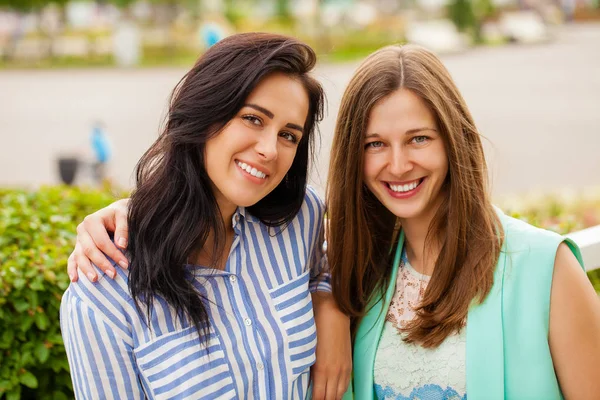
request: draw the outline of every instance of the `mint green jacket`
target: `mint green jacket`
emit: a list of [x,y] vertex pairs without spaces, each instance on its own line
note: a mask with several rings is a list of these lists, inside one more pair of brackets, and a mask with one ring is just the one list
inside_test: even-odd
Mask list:
[[[482,304],[473,304],[468,313],[466,329],[466,381],[468,400],[525,399],[541,399],[546,400],[563,399],[554,370],[548,342],[551,285],[556,252],[559,245],[563,241],[567,243],[583,267],[580,251],[573,242],[555,233],[536,228],[522,221],[509,217],[498,211],[505,234],[505,239],[495,272],[493,287]],[[388,287],[384,296],[374,302],[358,328],[353,351],[353,380],[343,400],[375,400],[373,376],[374,361],[389,305],[394,293],[399,260],[403,249],[404,236],[401,232]]]

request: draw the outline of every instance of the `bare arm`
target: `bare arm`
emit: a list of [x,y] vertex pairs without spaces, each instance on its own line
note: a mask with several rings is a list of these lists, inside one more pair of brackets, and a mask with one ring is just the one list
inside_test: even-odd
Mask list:
[[112,259],[123,268],[128,268],[128,261],[110,238],[108,232],[114,232],[115,243],[123,250],[127,247],[128,235],[127,221],[128,199],[122,199],[86,217],[77,227],[77,241],[75,247],[68,260],[68,274],[72,282],[78,281],[78,267],[92,283],[98,279],[97,274],[92,266],[92,263],[113,279],[116,273],[107,256]]
[[556,255],[551,296],[549,342],[554,365],[561,389],[566,399],[597,399],[600,391],[600,300],[574,255],[566,244],[562,243],[559,248]]
[[316,361],[312,368],[313,390],[312,396],[313,400],[334,400],[341,399],[348,387],[350,380],[352,368],[352,350],[349,317],[340,311],[331,293],[325,292],[314,292],[312,296],[317,332],[317,340]]

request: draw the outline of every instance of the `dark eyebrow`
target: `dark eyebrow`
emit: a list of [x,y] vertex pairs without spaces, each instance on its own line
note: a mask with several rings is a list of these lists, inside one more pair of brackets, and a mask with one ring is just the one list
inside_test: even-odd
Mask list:
[[291,123],[287,123],[289,124],[286,124],[286,127],[297,130],[301,133],[304,133],[304,128],[296,124]]
[[[274,118],[274,114],[270,111],[266,109],[265,108],[255,104],[246,104],[243,106],[252,108],[264,114],[269,118],[272,119]],[[304,128],[296,124],[292,123],[287,123],[286,127],[297,130],[302,133],[304,132]]]
[[248,107],[249,107],[261,112],[261,113],[265,114],[268,118],[272,119],[274,118],[274,114],[270,111],[258,105],[254,104],[246,104],[243,106]]

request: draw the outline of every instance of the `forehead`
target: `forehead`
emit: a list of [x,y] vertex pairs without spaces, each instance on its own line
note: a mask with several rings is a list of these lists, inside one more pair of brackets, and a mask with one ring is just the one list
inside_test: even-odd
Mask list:
[[370,112],[367,127],[367,134],[372,133],[377,133],[381,135],[393,133],[403,133],[411,129],[427,127],[436,128],[435,117],[422,98],[417,95],[413,92],[407,89],[401,88],[377,102]]
[[274,114],[274,118],[282,121],[295,123],[301,126],[303,126],[308,113],[309,105],[309,101],[307,91],[299,79],[278,72],[269,75],[262,79],[246,99],[246,103],[250,103],[258,105],[269,110]]

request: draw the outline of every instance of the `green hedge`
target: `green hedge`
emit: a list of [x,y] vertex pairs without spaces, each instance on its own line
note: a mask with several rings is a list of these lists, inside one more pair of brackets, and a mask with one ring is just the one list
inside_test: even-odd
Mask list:
[[[508,214],[534,225],[548,229],[564,235],[570,232],[578,231],[593,226],[600,225],[600,187],[596,188],[590,188],[581,192],[564,192],[560,194],[549,195],[542,193],[532,193],[528,195],[503,199],[500,203],[502,209]],[[596,291],[600,294],[600,269],[588,272],[588,276]]]
[[0,399],[62,399],[73,398],[73,394],[68,365],[59,326],[59,309],[61,296],[69,282],[66,270],[67,258],[74,244],[76,225],[88,214],[112,202],[115,197],[108,188],[101,190],[87,190],[61,186],[57,187],[44,187],[36,191],[12,190],[0,190]]
[[[59,320],[59,308],[61,296],[69,282],[66,270],[67,258],[74,244],[76,225],[88,214],[110,203],[116,198],[124,197],[125,193],[113,193],[109,187],[99,190],[84,189],[59,186],[55,187],[44,187],[36,191],[14,190],[0,190],[0,399],[64,399],[73,397],[68,365],[60,333]],[[594,200],[575,204],[548,198],[542,201],[533,201],[531,206],[513,201],[503,205],[508,212],[531,223],[564,233],[600,222],[600,195]],[[590,275],[596,287],[600,291],[600,274],[596,273]]]

